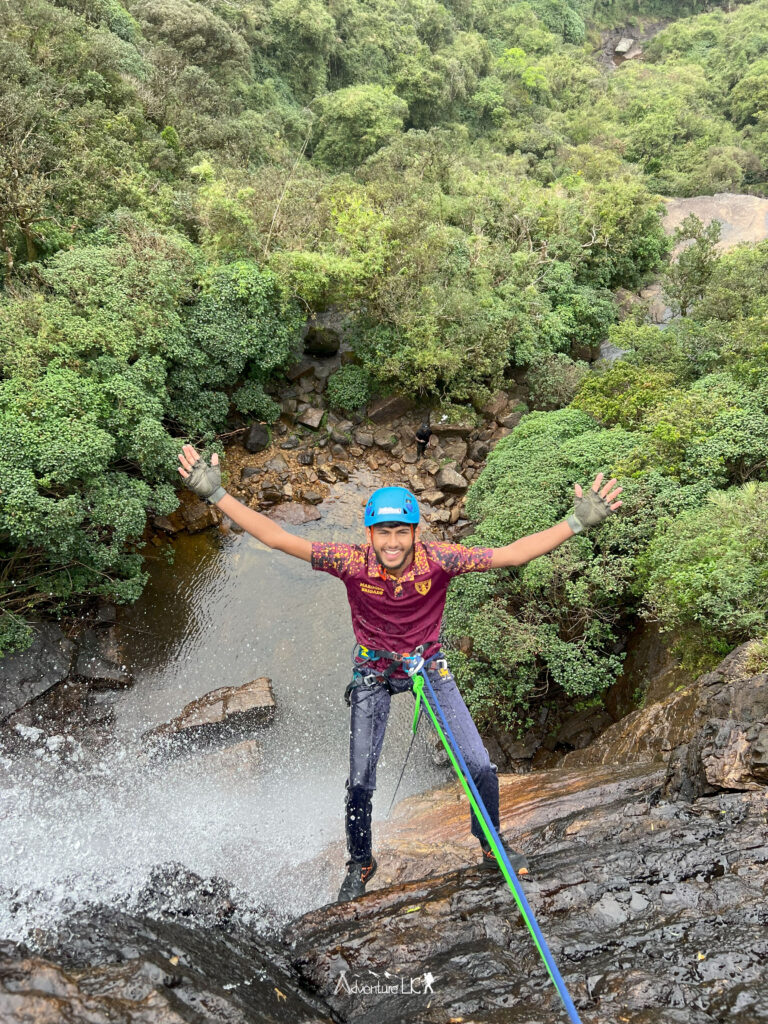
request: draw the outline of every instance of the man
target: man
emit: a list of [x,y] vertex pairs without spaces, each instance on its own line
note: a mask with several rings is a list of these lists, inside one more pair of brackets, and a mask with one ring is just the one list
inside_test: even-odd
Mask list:
[[[364,516],[367,545],[312,542],[292,534],[228,494],[222,487],[218,455],[214,453],[209,467],[191,445],[184,445],[179,472],[189,489],[214,504],[264,544],[311,563],[313,569],[330,573],[345,582],[357,644],[352,679],[344,696],[351,709],[349,776],[346,783],[347,873],[339,893],[339,903],[362,895],[377,866],[371,846],[372,794],[376,787],[376,771],[393,694],[412,690],[412,682],[402,667],[402,656],[416,651],[424,657],[427,675],[495,828],[499,827],[499,788],[496,770],[440,651],[439,632],[448,585],[456,574],[522,565],[554,549],[573,535],[604,520],[621,505],[615,478],[602,486],[603,474],[598,474],[586,495],[577,483],[575,512],[554,526],[495,549],[420,541],[420,516],[416,497],[402,486],[377,489],[367,503]],[[471,809],[471,832],[481,843],[483,864],[494,869],[498,864]],[[526,857],[510,849],[510,864],[520,874],[527,872]]]
[[424,455],[432,434],[428,418],[420,426],[415,435],[417,447],[417,460],[420,460]]

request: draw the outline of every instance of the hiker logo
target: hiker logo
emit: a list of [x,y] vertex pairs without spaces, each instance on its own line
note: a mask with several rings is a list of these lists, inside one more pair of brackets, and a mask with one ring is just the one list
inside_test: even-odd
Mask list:
[[424,581],[420,581],[415,583],[415,587],[417,592],[422,595],[426,595],[429,591],[431,587],[431,578]]
[[368,974],[375,978],[375,982],[367,981],[361,981],[356,977],[351,982],[347,975],[348,971],[344,969],[340,973],[334,994],[342,992],[348,995],[368,995],[372,994],[405,995],[435,995],[432,986],[437,979],[428,969],[423,975],[405,977],[383,970],[383,978],[375,971],[368,969]]

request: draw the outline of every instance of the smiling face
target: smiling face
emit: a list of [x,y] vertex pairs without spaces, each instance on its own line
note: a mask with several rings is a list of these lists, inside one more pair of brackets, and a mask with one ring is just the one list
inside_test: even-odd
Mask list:
[[415,541],[419,540],[420,526],[416,526],[414,531],[411,525],[400,523],[385,523],[376,525],[368,529],[369,539],[379,564],[390,574],[396,576],[407,570],[413,560]]

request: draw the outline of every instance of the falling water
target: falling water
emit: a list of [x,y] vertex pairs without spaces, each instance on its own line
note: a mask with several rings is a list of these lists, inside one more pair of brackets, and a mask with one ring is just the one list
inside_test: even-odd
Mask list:
[[[150,562],[151,580],[142,598],[122,616],[120,628],[135,682],[131,689],[101,693],[97,699],[115,718],[107,742],[99,746],[51,729],[22,728],[23,750],[0,750],[0,937],[31,942],[36,932],[92,901],[130,908],[132,895],[145,883],[153,867],[174,861],[204,877],[217,874],[235,885],[245,906],[268,911],[283,920],[335,899],[344,857],[343,800],[348,758],[349,712],[343,700],[353,641],[344,585],[298,560],[264,547],[248,534],[207,532],[177,537],[173,566],[160,553]],[[218,687],[241,685],[263,674],[272,678],[277,714],[270,728],[253,731],[250,744],[154,757],[145,731],[175,716],[190,701]],[[324,519],[292,530],[312,538],[359,541],[362,498],[378,481],[361,470],[320,508]],[[393,699],[374,801],[374,825],[386,813],[410,738],[413,699],[406,693]],[[445,772],[433,766],[422,735],[413,749],[397,798],[425,790],[445,780]]]

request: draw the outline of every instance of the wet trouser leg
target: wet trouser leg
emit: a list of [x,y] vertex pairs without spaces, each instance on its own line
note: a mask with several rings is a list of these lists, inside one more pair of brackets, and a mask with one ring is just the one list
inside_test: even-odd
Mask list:
[[[497,766],[490,761],[490,757],[449,669],[430,666],[428,670],[429,679],[441,708],[465,761],[471,777],[475,784],[495,828],[499,828],[499,790]],[[478,840],[484,840],[483,832],[474,810],[470,808],[471,832]],[[426,687],[424,694],[442,727],[442,720]]]
[[358,685],[351,691],[350,746],[350,770],[346,785],[346,832],[348,852],[351,859],[368,863],[372,853],[371,821],[372,815],[372,794],[376,787],[376,769],[381,751],[392,699],[385,682],[378,682],[371,685]]

